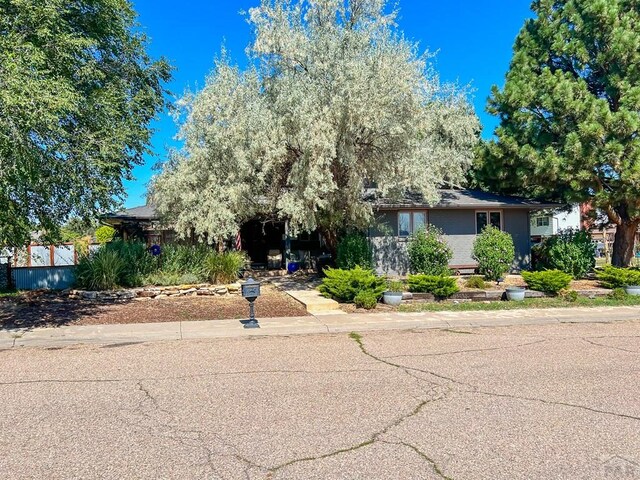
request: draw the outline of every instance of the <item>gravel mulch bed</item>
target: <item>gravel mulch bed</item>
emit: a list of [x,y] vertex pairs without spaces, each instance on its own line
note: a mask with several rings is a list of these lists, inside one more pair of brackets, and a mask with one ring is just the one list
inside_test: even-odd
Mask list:
[[[183,297],[173,297],[162,299],[139,299],[117,303],[96,303],[79,300],[71,300],[60,295],[40,292],[29,292],[16,297],[0,298],[0,323],[3,328],[25,328],[51,326],[74,325],[117,324],[234,319],[240,319],[248,317],[248,302],[239,295],[231,295],[223,297],[203,296]],[[262,295],[256,302],[256,314],[257,318],[304,316],[308,315],[304,306],[286,294],[270,286],[263,286]]]

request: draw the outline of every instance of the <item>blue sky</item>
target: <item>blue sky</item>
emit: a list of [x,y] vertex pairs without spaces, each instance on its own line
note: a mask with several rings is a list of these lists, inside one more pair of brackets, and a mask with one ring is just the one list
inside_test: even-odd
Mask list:
[[[531,16],[529,0],[461,0],[448,2],[440,0],[399,0],[399,27],[407,37],[419,43],[422,49],[439,52],[434,62],[443,80],[470,84],[474,90],[473,102],[484,127],[483,136],[490,137],[496,124],[496,120],[485,113],[486,100],[493,84],[502,85],[511,57],[513,42],[525,19]],[[154,57],[165,56],[176,69],[168,90],[178,97],[188,88],[197,89],[203,86],[205,77],[211,71],[214,57],[219,53],[223,43],[234,60],[240,64],[244,61],[246,47],[250,40],[250,29],[240,12],[258,4],[260,0],[188,0],[180,2],[167,0],[133,0],[142,28],[151,39],[150,54]],[[168,147],[173,145],[177,128],[171,117],[166,113],[153,125],[157,131],[153,138],[153,147],[156,157],[147,157],[145,165],[137,167],[134,172],[136,181],[126,182],[127,197],[126,207],[145,204],[146,185],[153,173],[152,166],[164,158]]]

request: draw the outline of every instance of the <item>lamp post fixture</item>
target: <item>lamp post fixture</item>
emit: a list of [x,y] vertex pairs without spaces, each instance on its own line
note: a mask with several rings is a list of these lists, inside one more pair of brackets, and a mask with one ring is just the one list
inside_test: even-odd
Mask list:
[[244,328],[260,328],[259,324],[255,317],[255,313],[254,304],[255,300],[260,296],[260,283],[256,281],[252,278],[249,278],[241,287],[242,296],[248,300],[250,308],[249,313],[249,320],[244,324]]

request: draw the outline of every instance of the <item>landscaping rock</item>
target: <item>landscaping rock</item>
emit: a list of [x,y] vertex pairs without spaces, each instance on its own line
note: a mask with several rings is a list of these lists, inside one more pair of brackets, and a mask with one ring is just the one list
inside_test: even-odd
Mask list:
[[215,289],[215,293],[218,295],[224,295],[228,294],[229,291],[227,287],[220,287]]
[[137,292],[137,296],[141,298],[152,298],[158,295],[160,293],[148,290],[144,290],[142,291]]
[[191,294],[192,293],[197,292],[197,289],[193,287],[185,289],[183,289],[179,290],[179,293],[185,295]]
[[239,293],[241,289],[241,285],[238,283],[234,283],[226,286],[227,289],[229,293]]
[[97,299],[97,292],[93,291],[84,291],[80,293],[80,297],[83,299],[89,300],[93,300]]

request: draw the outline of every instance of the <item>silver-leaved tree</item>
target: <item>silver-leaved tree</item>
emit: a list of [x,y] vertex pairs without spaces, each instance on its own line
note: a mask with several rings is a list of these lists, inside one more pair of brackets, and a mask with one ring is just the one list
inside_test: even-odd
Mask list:
[[406,40],[395,24],[396,12],[390,12],[385,0],[265,0],[247,13],[254,40],[248,49],[249,67],[243,70],[232,64],[223,52],[201,92],[183,98],[182,148],[165,163],[160,174],[153,180],[150,193],[160,212],[183,234],[195,234],[214,242],[235,233],[242,222],[261,214],[288,220],[294,232],[319,229],[330,247],[335,247],[338,233],[346,227],[364,227],[373,220],[372,206],[362,196],[367,185],[374,184],[384,196],[401,196],[405,191],[421,192],[428,201],[436,201],[438,186],[456,184],[463,179],[479,134],[479,123],[463,88],[441,83],[429,62],[430,54],[419,52],[417,45]]

